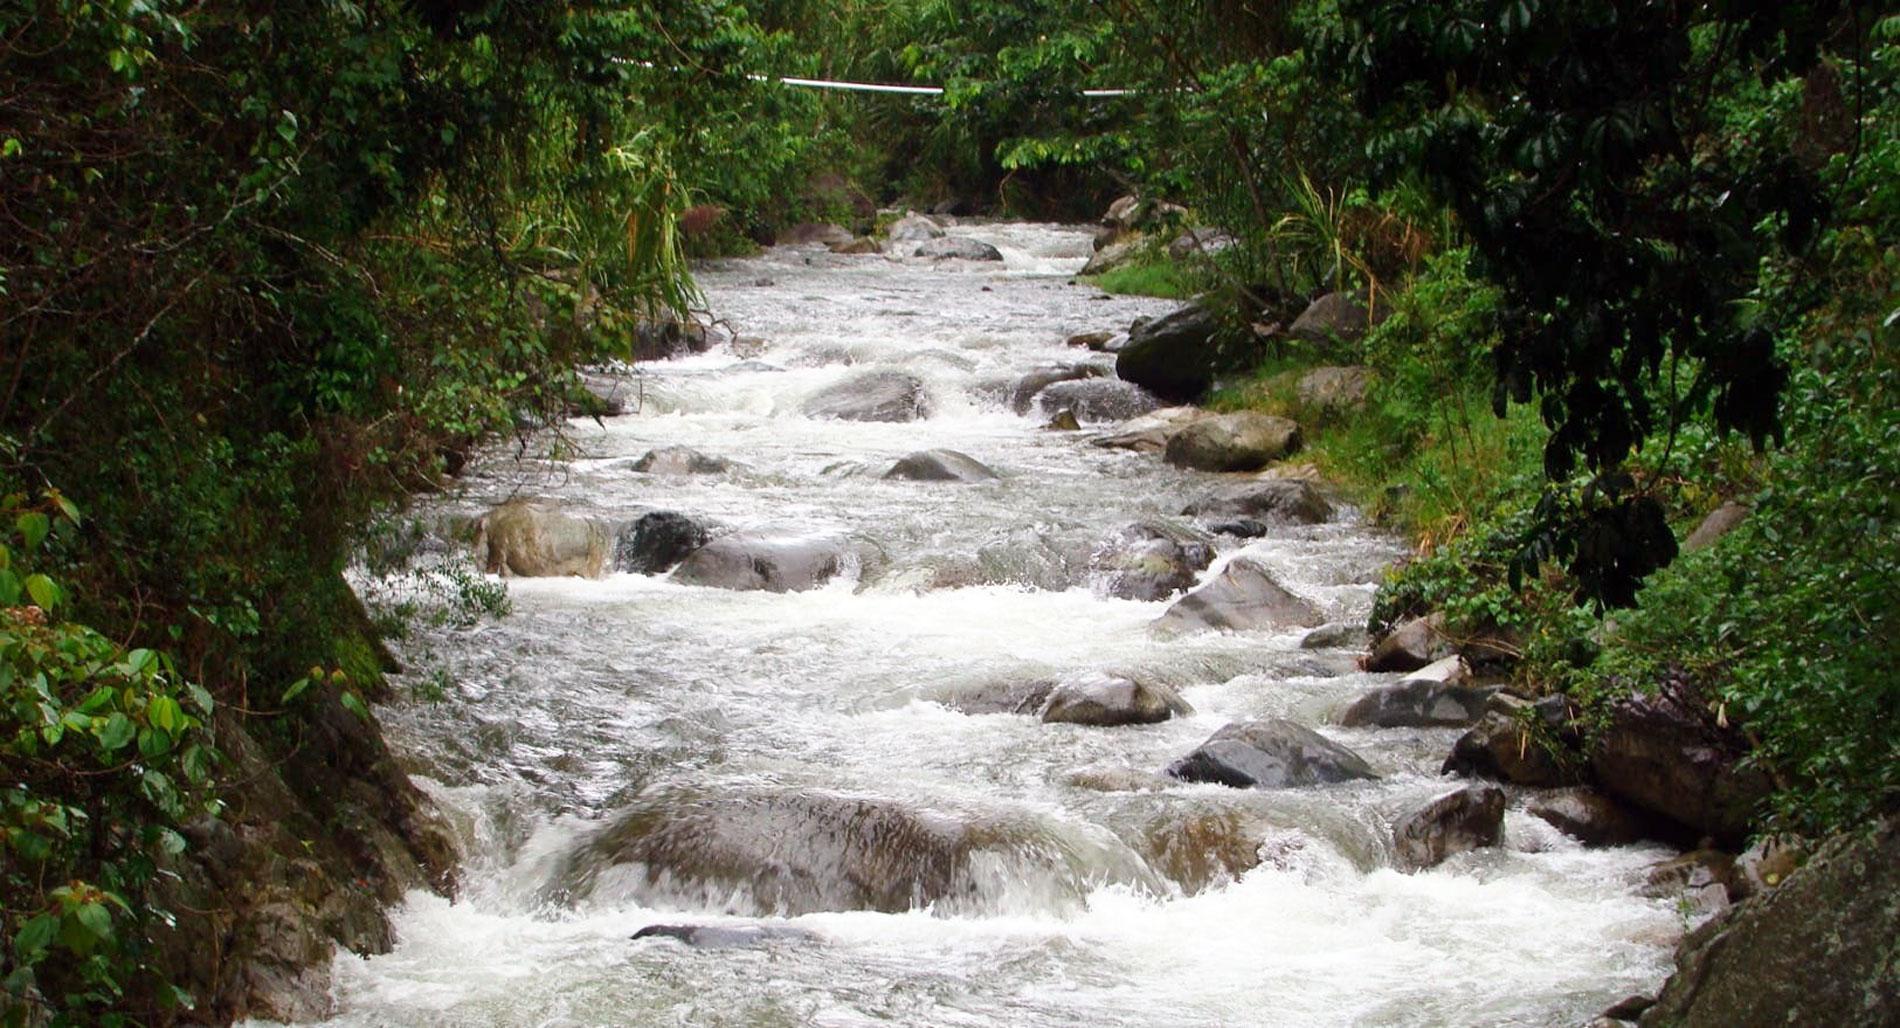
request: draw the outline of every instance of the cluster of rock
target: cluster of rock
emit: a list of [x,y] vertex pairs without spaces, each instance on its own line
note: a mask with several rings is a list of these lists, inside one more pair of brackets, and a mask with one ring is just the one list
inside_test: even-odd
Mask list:
[[875,234],[859,235],[840,225],[825,223],[807,223],[792,226],[778,234],[776,241],[779,245],[823,248],[831,253],[850,256],[883,255],[941,260],[956,259],[977,262],[1001,262],[1004,255],[992,245],[970,237],[948,234],[945,225],[955,225],[955,218],[907,212],[886,228],[881,239]]

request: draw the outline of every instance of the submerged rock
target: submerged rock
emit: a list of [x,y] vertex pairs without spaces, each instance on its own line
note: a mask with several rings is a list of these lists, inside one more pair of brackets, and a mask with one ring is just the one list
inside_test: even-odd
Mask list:
[[614,565],[617,570],[640,574],[657,574],[669,571],[710,540],[710,533],[705,526],[685,515],[669,511],[656,511],[644,515],[621,532],[615,544]]
[[826,583],[843,569],[851,551],[842,537],[805,535],[754,530],[725,535],[697,549],[675,570],[672,577],[681,583],[733,590],[757,590],[782,593],[810,590]]
[[631,939],[668,939],[678,941],[692,948],[701,949],[754,948],[778,942],[807,943],[819,941],[819,935],[808,930],[782,925],[723,925],[657,924],[644,927],[633,935]]
[[1212,547],[1190,532],[1157,523],[1143,522],[1124,527],[1098,547],[1090,562],[1091,571],[1104,577],[1103,585],[1108,594],[1118,598],[1145,601],[1160,600],[1193,587],[1199,572],[1208,567],[1214,556]]
[[645,473],[669,475],[702,474],[720,473],[731,469],[731,462],[709,456],[695,449],[684,446],[670,446],[650,451],[633,463],[632,470]]
[[1055,384],[1103,376],[1106,370],[1096,365],[1082,364],[1063,364],[1034,369],[1026,373],[1015,381],[1009,389],[1009,405],[1016,414],[1027,414],[1035,404],[1036,397]]
[[1270,479],[1216,493],[1188,505],[1182,510],[1183,515],[1207,518],[1243,518],[1285,521],[1306,524],[1316,524],[1328,521],[1334,516],[1334,508],[1313,481],[1302,479]]
[[933,449],[910,454],[899,460],[882,478],[889,480],[971,483],[996,480],[1001,478],[995,471],[974,458],[957,451],[944,449]]
[[493,509],[478,523],[476,548],[487,572],[526,577],[553,577],[564,576],[599,577],[607,562],[609,546],[608,532],[596,521],[566,514],[550,502],[523,499],[510,501]]
[[1056,383],[1039,394],[1038,401],[1045,412],[1068,411],[1083,421],[1096,423],[1127,420],[1156,410],[1161,404],[1156,397],[1134,384],[1107,378],[1090,378]]
[[1181,428],[1168,439],[1164,453],[1167,463],[1195,470],[1229,472],[1257,470],[1298,450],[1301,445],[1300,426],[1288,419],[1252,411],[1210,416]]
[[1264,566],[1248,558],[1236,558],[1214,579],[1174,603],[1155,623],[1158,628],[1171,631],[1212,629],[1246,631],[1318,625],[1324,620],[1316,607],[1282,587]]
[[908,422],[927,416],[930,406],[923,381],[915,376],[895,371],[872,371],[858,374],[820,390],[805,401],[801,408],[807,417],[870,422]]
[[1501,834],[1506,799],[1502,789],[1495,786],[1472,786],[1442,796],[1401,820],[1394,828],[1394,847],[1401,864],[1410,869],[1424,869],[1436,866],[1452,855],[1498,844]]
[[945,237],[930,240],[918,246],[913,253],[914,257],[941,259],[960,259],[974,261],[1001,262],[1004,256],[992,245],[965,237]]
[[1176,692],[1164,685],[1098,672],[1065,679],[1054,686],[1041,706],[1040,719],[1048,723],[1060,722],[1096,726],[1114,726],[1156,723],[1192,713],[1192,709]]
[[1196,749],[1167,768],[1166,774],[1182,781],[1215,783],[1240,788],[1282,788],[1376,778],[1376,774],[1360,756],[1308,728],[1282,718],[1231,723],[1218,730]]

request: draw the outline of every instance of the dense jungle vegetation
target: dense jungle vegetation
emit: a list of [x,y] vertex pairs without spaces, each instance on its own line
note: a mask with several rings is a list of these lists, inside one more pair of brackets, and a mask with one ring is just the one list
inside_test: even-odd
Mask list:
[[[1521,684],[1589,699],[1631,689],[1690,688],[1746,731],[1781,793],[1761,824],[1822,833],[1893,809],[1900,794],[1900,672],[1892,639],[1900,593],[1900,364],[1900,19],[1854,2],[1151,0],[709,0],[551,5],[515,0],[183,4],[175,0],[0,0],[0,767],[0,1010],[10,1023],[160,1021],[199,999],[155,969],[160,878],[228,788],[217,738],[239,723],[279,755],[297,750],[314,711],[337,706],[367,720],[382,684],[375,628],[341,573],[407,494],[441,487],[478,443],[587,409],[574,367],[638,353],[641,331],[694,308],[688,258],[746,249],[796,221],[875,225],[880,207],[1087,220],[1124,192],[1181,205],[1177,226],[1219,226],[1237,242],[1212,258],[1152,255],[1130,282],[1207,296],[1232,318],[1234,375],[1209,402],[1290,412],[1309,423],[1309,459],[1418,544],[1382,594],[1375,620],[1442,609],[1456,632],[1499,639]],[[1385,320],[1359,341],[1318,348],[1248,331],[1338,289],[1361,290]],[[1302,410],[1287,376],[1313,364],[1368,364],[1377,374],[1367,410],[1349,417]],[[942,98],[810,94],[752,79],[758,74],[946,84]],[[1753,510],[1720,544],[1683,555],[1677,537],[1725,499]]]

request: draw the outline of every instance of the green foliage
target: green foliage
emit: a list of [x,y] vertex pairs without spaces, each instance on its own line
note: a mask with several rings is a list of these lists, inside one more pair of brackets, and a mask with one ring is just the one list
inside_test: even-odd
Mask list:
[[49,544],[79,527],[78,511],[64,496],[50,491],[37,506],[18,493],[0,501],[0,513],[14,525],[0,549],[0,762],[9,770],[0,787],[0,941],[0,1019],[9,1024],[115,1024],[128,991],[154,991],[169,1003],[190,998],[164,989],[147,969],[147,931],[170,916],[152,903],[156,875],[185,849],[184,824],[217,808],[206,792],[215,756],[206,726],[215,704],[207,690],[183,678],[169,655],[149,649],[126,649],[67,616],[69,596],[45,573],[29,570],[45,560]]
[[1149,296],[1185,300],[1197,295],[1206,287],[1201,275],[1173,260],[1163,258],[1139,261],[1114,268],[1107,272],[1083,280],[1111,294]]

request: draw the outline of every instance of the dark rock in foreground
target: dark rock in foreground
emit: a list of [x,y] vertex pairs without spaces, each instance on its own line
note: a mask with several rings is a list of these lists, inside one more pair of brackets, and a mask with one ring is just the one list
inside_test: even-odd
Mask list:
[[1567,748],[1563,736],[1570,721],[1563,697],[1549,697],[1535,705],[1502,694],[1493,697],[1488,711],[1473,728],[1458,739],[1443,766],[1442,773],[1494,779],[1529,786],[1559,786],[1580,784],[1583,779],[1581,759]]
[[1900,866],[1900,819],[1889,817],[1864,830],[1833,838],[1776,888],[1691,932],[1677,948],[1678,968],[1642,1020],[1642,1025],[1708,1028],[1762,1024],[1811,1025],[1900,1025]]
[[1548,823],[1587,846],[1617,846],[1631,844],[1657,835],[1652,820],[1589,787],[1573,787],[1550,791],[1533,797],[1526,806],[1527,813]]
[[1206,392],[1223,363],[1215,342],[1220,323],[1210,310],[1198,304],[1192,304],[1131,330],[1127,344],[1118,352],[1116,370],[1120,379],[1137,384],[1168,402],[1191,403]]
[[1401,864],[1410,869],[1424,869],[1436,866],[1452,855],[1495,845],[1500,841],[1506,799],[1502,788],[1487,785],[1468,787],[1440,797],[1400,821],[1394,829],[1394,847]]
[[1655,695],[1631,695],[1611,705],[1608,726],[1598,734],[1590,754],[1590,766],[1604,792],[1733,846],[1741,844],[1756,808],[1772,791],[1772,783],[1758,770],[1741,766],[1749,747],[1737,729],[1720,727],[1708,706],[1676,685],[1667,685]]
[[1227,724],[1189,754],[1168,767],[1165,773],[1182,781],[1217,783],[1239,788],[1281,788],[1375,778],[1376,774],[1360,756],[1308,728],[1282,718]]

